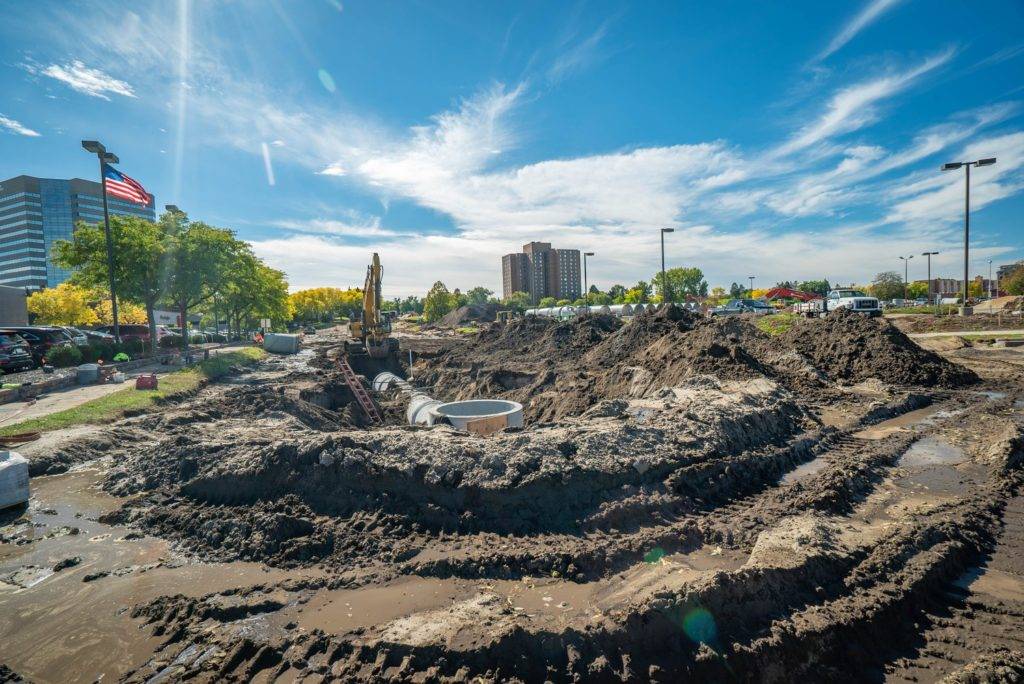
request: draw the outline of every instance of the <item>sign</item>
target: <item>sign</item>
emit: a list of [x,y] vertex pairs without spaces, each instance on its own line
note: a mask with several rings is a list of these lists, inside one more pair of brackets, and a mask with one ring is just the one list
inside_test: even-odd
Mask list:
[[260,327],[264,329],[269,330],[271,327],[271,319],[267,318],[262,318],[264,319],[261,319]]

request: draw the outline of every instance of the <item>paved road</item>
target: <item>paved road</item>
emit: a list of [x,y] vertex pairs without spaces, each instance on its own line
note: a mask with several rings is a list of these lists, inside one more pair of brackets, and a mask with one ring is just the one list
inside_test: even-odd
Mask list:
[[980,336],[989,337],[1005,335],[1018,336],[1024,334],[1024,329],[1018,328],[1019,329],[999,330],[976,330],[954,331],[944,331],[921,333],[915,333],[907,334],[911,338],[931,338],[953,336]]

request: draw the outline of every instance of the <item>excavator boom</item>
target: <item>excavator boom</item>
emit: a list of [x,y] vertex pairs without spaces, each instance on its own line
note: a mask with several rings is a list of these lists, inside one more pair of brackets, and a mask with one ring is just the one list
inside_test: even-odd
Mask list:
[[368,267],[363,290],[363,299],[360,320],[350,322],[350,334],[353,339],[347,346],[352,349],[357,341],[361,351],[374,358],[384,358],[397,349],[396,341],[390,337],[391,329],[390,319],[381,311],[382,301],[382,292],[381,288],[383,268],[378,254],[374,252],[371,263]]

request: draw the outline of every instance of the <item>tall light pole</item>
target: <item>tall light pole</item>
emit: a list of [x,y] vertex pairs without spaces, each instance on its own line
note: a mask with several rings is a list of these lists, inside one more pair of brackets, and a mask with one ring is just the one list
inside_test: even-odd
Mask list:
[[749,294],[750,298],[753,298],[753,282],[755,278],[755,276],[752,275],[747,277],[750,281]]
[[[665,234],[674,232],[674,228],[663,228],[660,230],[661,244],[661,267],[663,295],[663,300],[667,299],[665,295],[669,292],[669,288],[666,276],[665,267],[665,253],[664,238]],[[668,298],[671,301],[670,295]]]
[[928,297],[929,303],[934,304],[932,297],[932,284],[930,264],[931,260],[931,256],[939,254],[939,251],[931,251],[920,254],[927,257],[927,275]]
[[989,267],[988,290],[988,295],[990,300],[994,298],[992,288],[993,288],[992,277],[992,266],[993,260],[989,258],[988,263]]
[[587,256],[594,256],[594,252],[583,252],[584,274],[584,290],[585,312],[589,314],[589,292],[587,270]]
[[904,306],[908,296],[908,270],[909,260],[913,258],[913,255],[905,257],[903,256],[899,256],[899,259],[904,261],[905,266],[904,285]]
[[973,161],[945,163],[941,168],[942,171],[955,170],[963,166],[965,170],[965,204],[964,227],[964,273],[961,315],[970,315],[972,311],[968,304],[969,284],[969,216],[970,206],[969,202],[970,176],[970,166],[987,166],[996,164],[997,158],[986,158]]
[[108,203],[106,190],[105,163],[119,163],[118,157],[114,154],[107,151],[103,144],[97,141],[84,140],[80,143],[85,151],[98,155],[101,183],[101,190],[104,218],[104,225],[110,293],[112,308],[113,330],[115,341],[120,342],[118,309],[115,286],[114,267],[114,255],[109,218]]

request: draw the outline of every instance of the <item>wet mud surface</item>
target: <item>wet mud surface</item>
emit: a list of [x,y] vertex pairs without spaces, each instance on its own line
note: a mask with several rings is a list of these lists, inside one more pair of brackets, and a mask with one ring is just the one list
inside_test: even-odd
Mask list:
[[[470,345],[453,338],[447,351],[396,369],[439,398],[504,397],[525,402],[527,427],[485,437],[404,425],[401,398],[377,395],[386,424],[369,426],[335,370],[341,334],[322,333],[300,357],[276,358],[180,402],[111,425],[59,434],[26,451],[36,475],[29,509],[0,513],[0,614],[0,670],[36,681],[478,681],[940,681],[1016,681],[1024,670],[1024,538],[1019,465],[1024,452],[1024,355],[1012,350],[925,351],[884,322],[846,316],[809,322],[771,339],[742,319],[717,322],[667,310],[626,323],[598,315],[567,323],[530,319],[485,328]],[[371,377],[380,367],[368,363],[356,371]]]

